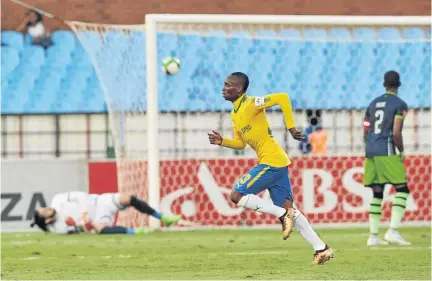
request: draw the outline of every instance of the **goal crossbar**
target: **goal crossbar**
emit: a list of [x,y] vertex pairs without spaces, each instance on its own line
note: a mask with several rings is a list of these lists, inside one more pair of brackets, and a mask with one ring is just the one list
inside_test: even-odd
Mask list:
[[145,22],[165,23],[218,24],[280,24],[303,25],[323,25],[340,26],[345,25],[356,26],[379,25],[390,25],[394,26],[398,25],[409,26],[414,25],[431,26],[431,16],[330,16],[300,15],[292,15],[288,16],[282,15],[220,15],[202,14],[198,15],[176,14],[147,14],[145,18]]

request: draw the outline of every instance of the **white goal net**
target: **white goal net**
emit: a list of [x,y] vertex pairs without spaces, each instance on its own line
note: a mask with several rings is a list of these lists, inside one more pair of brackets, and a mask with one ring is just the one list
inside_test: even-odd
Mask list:
[[[232,128],[229,112],[233,106],[222,98],[221,91],[225,77],[231,72],[242,71],[250,77],[249,95],[258,96],[278,92],[289,93],[295,112],[295,121],[309,136],[302,144],[292,140],[285,129],[283,118],[278,108],[267,110],[274,137],[287,151],[293,162],[290,172],[295,202],[314,224],[333,225],[351,224],[360,225],[368,222],[368,209],[372,193],[362,186],[363,162],[362,126],[365,108],[375,97],[385,92],[382,83],[384,73],[389,70],[399,71],[403,85],[399,95],[410,107],[404,127],[404,140],[407,157],[406,166],[411,192],[407,207],[406,223],[429,223],[431,218],[430,138],[431,78],[431,51],[430,26],[426,17],[363,17],[239,16],[149,15],[145,26],[119,26],[68,22],[93,62],[106,98],[115,146],[120,191],[135,193],[165,213],[181,213],[185,224],[199,227],[252,225],[272,225],[277,223],[276,219],[258,213],[237,208],[227,198],[235,181],[256,164],[255,153],[249,148],[241,152],[212,146],[207,141],[207,132],[215,130],[231,138]],[[180,59],[180,70],[176,75],[168,76],[162,72],[162,60],[170,56]],[[147,219],[130,210],[121,216],[120,222],[129,226],[148,225]],[[385,195],[382,220],[388,221],[390,216],[390,204],[394,191],[388,186]]]

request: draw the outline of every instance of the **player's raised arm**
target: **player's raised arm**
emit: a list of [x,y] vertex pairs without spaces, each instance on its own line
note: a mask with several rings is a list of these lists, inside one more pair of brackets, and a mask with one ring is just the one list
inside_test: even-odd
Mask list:
[[246,145],[245,141],[243,139],[240,135],[236,130],[234,126],[233,129],[233,134],[234,138],[232,139],[227,138],[223,138],[219,133],[213,130],[212,133],[208,133],[210,143],[213,144],[222,146],[234,149],[244,149]]
[[262,109],[272,107],[276,105],[279,105],[283,113],[287,129],[295,128],[295,124],[293,114],[292,106],[288,94],[284,93],[273,93],[275,94],[271,94],[260,97],[256,97],[255,100],[255,105],[258,109]]
[[275,93],[271,94],[261,97],[255,97],[255,105],[258,109],[262,109],[271,107],[276,105],[280,106],[284,116],[285,122],[287,128],[290,132],[293,138],[297,140],[301,140],[304,139],[304,136],[300,130],[295,127],[293,112],[291,102],[288,94],[284,93]]

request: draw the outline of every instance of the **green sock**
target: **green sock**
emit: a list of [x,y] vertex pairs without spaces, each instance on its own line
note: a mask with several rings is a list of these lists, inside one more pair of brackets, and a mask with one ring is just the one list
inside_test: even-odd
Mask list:
[[381,204],[383,200],[382,198],[376,198],[374,197],[370,205],[369,212],[369,219],[370,233],[373,234],[378,234],[379,230],[379,226],[381,215]]
[[409,195],[409,193],[403,192],[396,192],[396,194],[393,200],[392,205],[392,212],[391,217],[390,228],[394,229],[398,229],[405,212],[407,199]]

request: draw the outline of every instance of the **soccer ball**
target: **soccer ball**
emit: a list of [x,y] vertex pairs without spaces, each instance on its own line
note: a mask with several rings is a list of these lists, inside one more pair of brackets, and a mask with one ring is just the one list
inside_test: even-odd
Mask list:
[[163,60],[163,66],[162,70],[168,75],[174,75],[179,71],[180,67],[180,61],[178,58],[174,57],[168,57]]

